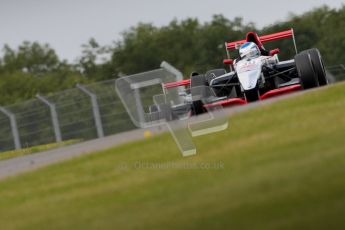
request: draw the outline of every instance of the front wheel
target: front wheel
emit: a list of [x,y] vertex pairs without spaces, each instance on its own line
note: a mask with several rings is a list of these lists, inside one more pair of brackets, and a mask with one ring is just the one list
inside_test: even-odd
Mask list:
[[310,54],[310,55],[316,75],[317,75],[319,83],[320,86],[327,85],[328,83],[328,79],[327,79],[325,70],[321,55],[318,49],[314,48],[306,51]]
[[319,85],[318,78],[315,72],[315,70],[313,66],[310,54],[307,52],[301,52],[295,56],[295,61],[296,69],[302,85],[304,89],[308,89],[316,87],[320,86]]
[[255,89],[247,90],[245,91],[244,94],[247,101],[247,102],[251,102],[259,100],[260,98],[259,90],[257,88],[253,88]]

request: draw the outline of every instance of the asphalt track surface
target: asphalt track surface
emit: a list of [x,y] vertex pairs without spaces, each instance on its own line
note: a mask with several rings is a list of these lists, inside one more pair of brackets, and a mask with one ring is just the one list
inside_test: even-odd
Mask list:
[[[103,150],[122,144],[132,142],[132,141],[144,139],[144,132],[148,130],[154,135],[168,131],[166,124],[161,126],[158,126],[147,129],[138,129],[97,139],[92,140],[79,143],[58,148],[27,155],[5,160],[0,161],[0,180],[8,177],[13,176],[30,171],[52,164],[56,163],[101,150]],[[228,116],[260,106],[268,104],[305,93],[307,91],[300,91],[296,92],[248,104],[224,109]],[[317,90],[316,88],[311,91]]]

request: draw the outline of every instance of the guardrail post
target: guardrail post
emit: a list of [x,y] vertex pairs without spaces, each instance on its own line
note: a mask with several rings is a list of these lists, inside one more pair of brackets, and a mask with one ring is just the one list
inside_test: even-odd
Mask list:
[[94,118],[97,132],[98,137],[100,138],[104,137],[104,134],[103,127],[100,114],[99,107],[97,99],[97,96],[89,90],[84,86],[79,84],[77,84],[76,87],[90,97],[91,101]]
[[51,102],[44,97],[40,95],[36,95],[36,96],[38,99],[39,100],[49,107],[51,115],[52,122],[55,136],[56,142],[61,142],[62,140],[61,132],[58,119],[58,115],[57,113],[55,104]]
[[17,150],[21,149],[21,144],[18,129],[15,115],[3,107],[0,107],[0,111],[7,116],[10,120],[11,131],[13,136],[14,144],[15,149]]

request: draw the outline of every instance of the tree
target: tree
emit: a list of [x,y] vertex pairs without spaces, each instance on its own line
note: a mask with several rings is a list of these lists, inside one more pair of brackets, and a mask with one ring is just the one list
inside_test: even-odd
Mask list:
[[253,28],[253,24],[242,24],[242,19],[236,18],[233,22],[220,15],[215,15],[210,23],[200,24],[197,19],[188,19],[180,21],[174,20],[168,25],[158,28],[150,24],[140,24],[136,27],[133,27],[128,31],[123,34],[123,40],[117,43],[114,48],[111,62],[118,72],[129,74],[145,71],[151,69],[158,68],[162,60],[168,61],[181,70],[187,75],[194,70],[203,72],[210,68],[222,65],[222,60],[225,54],[224,43],[232,39],[237,39],[244,35],[245,29]]
[[83,75],[89,79],[98,80],[106,79],[110,77],[112,71],[109,68],[109,61],[111,54],[111,46],[100,46],[98,42],[92,37],[87,44],[82,44],[82,54],[78,61],[76,68],[80,70]]
[[61,90],[73,87],[78,82],[84,82],[88,81],[72,66],[65,61],[59,61],[55,51],[46,44],[42,45],[36,42],[32,43],[28,42],[24,42],[15,50],[5,44],[4,53],[1,63],[0,74],[0,104],[3,105],[21,101],[32,98],[39,92],[44,94]]
[[18,50],[14,50],[6,44],[3,49],[4,53],[2,67],[3,71],[8,72],[20,71],[25,72],[32,73],[38,75],[53,71],[57,69],[59,65],[59,59],[54,50],[47,44],[42,45],[37,42],[30,43],[32,42],[24,41],[18,48]]

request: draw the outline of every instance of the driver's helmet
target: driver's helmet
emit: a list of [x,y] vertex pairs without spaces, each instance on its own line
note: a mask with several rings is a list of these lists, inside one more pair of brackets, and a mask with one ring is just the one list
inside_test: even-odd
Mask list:
[[247,42],[242,45],[241,46],[239,50],[239,54],[242,60],[244,58],[252,59],[260,56],[260,51],[257,45],[253,42]]

